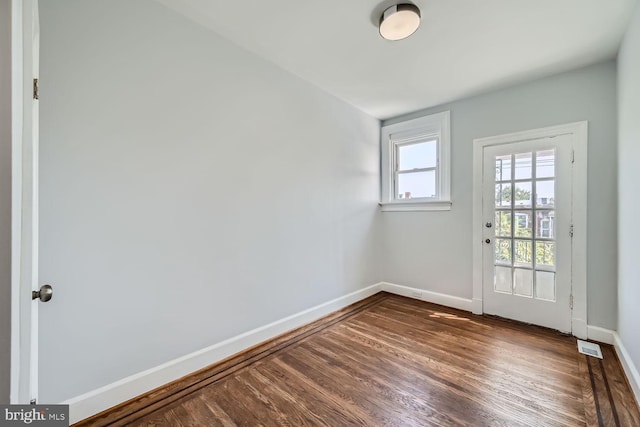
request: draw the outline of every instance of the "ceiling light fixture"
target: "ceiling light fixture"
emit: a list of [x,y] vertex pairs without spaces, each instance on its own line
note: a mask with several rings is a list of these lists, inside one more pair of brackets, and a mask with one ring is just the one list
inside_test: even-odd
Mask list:
[[419,8],[413,4],[404,3],[392,6],[386,9],[381,16],[379,27],[380,35],[385,39],[394,41],[404,39],[413,34],[418,28],[420,24],[420,20],[421,16]]

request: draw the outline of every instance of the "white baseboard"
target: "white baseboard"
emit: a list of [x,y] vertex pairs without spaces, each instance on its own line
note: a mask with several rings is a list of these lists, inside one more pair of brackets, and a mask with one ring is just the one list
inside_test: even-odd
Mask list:
[[640,374],[637,368],[633,362],[622,341],[617,332],[614,332],[614,340],[613,344],[627,378],[630,384],[637,403],[640,407]]
[[68,400],[62,403],[70,405],[70,423],[75,423],[142,394],[192,373],[226,358],[245,349],[312,322],[335,311],[373,295],[381,290],[381,284],[375,284],[279,320],[270,324],[255,329],[195,352],[173,360],[92,391]]
[[473,300],[430,291],[384,282],[380,283],[380,284],[382,290],[391,293],[416,299],[422,300],[433,303],[449,307],[471,312],[473,308]]
[[612,345],[614,344],[614,339],[615,331],[595,326],[589,325],[587,327],[587,339],[596,341]]

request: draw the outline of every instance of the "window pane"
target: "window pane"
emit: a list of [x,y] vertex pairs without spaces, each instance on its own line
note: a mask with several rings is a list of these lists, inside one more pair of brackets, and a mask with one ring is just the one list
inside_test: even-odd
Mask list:
[[511,179],[511,155],[507,155],[505,156],[500,156],[496,157],[496,176],[495,181],[507,181]]
[[514,240],[515,248],[515,263],[522,265],[530,265],[532,262],[532,241],[522,240]]
[[537,207],[554,207],[555,189],[555,180],[546,180],[544,181],[536,181],[536,203]]
[[514,228],[514,233],[515,237],[532,237],[532,223],[533,225],[532,216],[532,211],[515,211],[514,214],[515,219]]
[[528,182],[521,182],[515,184],[515,207],[532,207],[532,199],[531,194],[532,188],[532,184],[529,180]]
[[524,153],[520,154],[515,154],[515,179],[530,179],[532,176],[532,153]]
[[496,191],[495,189],[496,195],[495,199],[496,201],[496,207],[511,207],[512,192],[512,188],[510,184],[496,184]]
[[434,140],[406,145],[398,145],[398,171],[405,171],[415,169],[437,167],[437,141]]
[[496,236],[509,237],[511,236],[511,211],[495,211],[495,225],[496,229],[495,234]]
[[533,295],[533,271],[525,269],[514,269],[514,294],[519,296],[532,297]]
[[545,151],[541,151],[536,153],[536,178],[555,177],[555,150],[549,150]]
[[540,210],[536,212],[536,238],[546,238],[555,239],[555,211],[545,210]]
[[555,288],[555,272],[536,271],[536,298],[539,299],[551,301],[556,301]]
[[545,242],[537,241],[536,244],[536,264],[540,266],[555,266],[555,242]]
[[424,172],[403,173],[398,175],[398,199],[405,199],[429,197],[436,197],[436,192],[435,171],[426,171]]
[[512,271],[511,267],[504,267],[496,266],[494,276],[494,290],[497,292],[512,294]]
[[507,239],[495,239],[495,262],[505,264],[511,264],[511,254],[512,250],[511,245],[511,240]]

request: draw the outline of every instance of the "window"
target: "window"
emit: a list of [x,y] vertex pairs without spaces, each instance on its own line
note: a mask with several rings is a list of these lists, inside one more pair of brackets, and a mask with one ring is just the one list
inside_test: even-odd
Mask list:
[[545,220],[541,220],[541,227],[540,225],[541,233],[541,237],[549,238],[551,235],[551,228],[550,223],[551,223],[550,219],[543,219]]
[[438,138],[423,141],[400,143],[395,144],[395,170],[394,183],[396,199],[431,198],[436,197],[437,148]]
[[381,207],[385,211],[424,210],[449,210],[451,205],[450,196],[450,113],[448,111],[381,127],[382,176],[382,194]]

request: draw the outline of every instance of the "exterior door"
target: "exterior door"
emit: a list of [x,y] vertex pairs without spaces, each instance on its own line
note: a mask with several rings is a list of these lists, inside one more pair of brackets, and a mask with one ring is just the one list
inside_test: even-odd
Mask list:
[[551,137],[485,147],[483,151],[483,312],[555,329],[565,332],[571,332],[572,288],[571,278],[572,258],[572,139],[570,135]]

